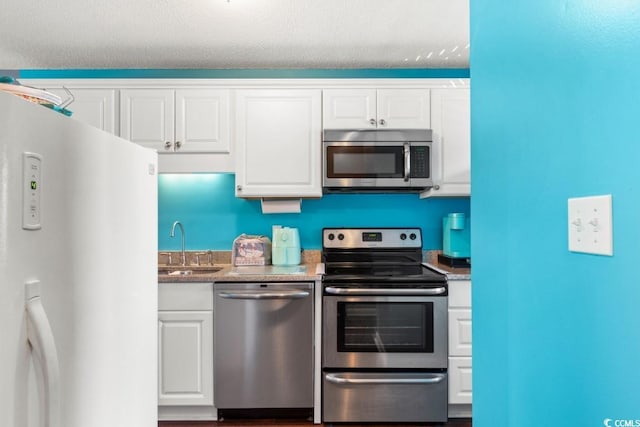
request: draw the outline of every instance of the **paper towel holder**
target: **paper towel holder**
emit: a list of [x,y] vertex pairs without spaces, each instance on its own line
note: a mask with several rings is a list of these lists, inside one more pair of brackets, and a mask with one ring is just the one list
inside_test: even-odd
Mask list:
[[261,208],[263,214],[288,213],[301,213],[301,198],[261,198]]

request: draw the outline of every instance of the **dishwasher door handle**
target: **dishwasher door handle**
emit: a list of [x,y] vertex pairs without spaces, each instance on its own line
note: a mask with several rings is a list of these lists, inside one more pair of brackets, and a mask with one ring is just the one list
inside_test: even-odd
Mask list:
[[219,293],[219,296],[223,298],[230,299],[255,300],[266,299],[299,299],[308,297],[311,293],[307,291],[275,291],[257,292],[253,291],[249,292],[228,292],[224,291]]
[[326,380],[332,383],[341,385],[352,384],[432,384],[439,383],[445,379],[445,376],[440,374],[434,374],[426,376],[411,378],[376,377],[364,378],[349,378],[339,374],[327,374],[325,376]]

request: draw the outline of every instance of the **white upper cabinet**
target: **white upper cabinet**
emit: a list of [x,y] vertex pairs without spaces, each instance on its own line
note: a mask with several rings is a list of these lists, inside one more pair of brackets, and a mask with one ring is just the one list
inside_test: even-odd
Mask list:
[[377,128],[376,89],[330,89],[323,91],[323,128],[328,129],[346,129]]
[[431,124],[430,103],[430,90],[426,89],[386,89],[377,91],[377,100],[378,128],[406,129],[413,128],[430,128]]
[[421,197],[470,195],[470,99],[468,83],[464,78],[456,88],[446,79],[337,79],[331,80],[295,79],[279,81],[256,79],[171,79],[68,79],[31,79],[21,83],[48,89],[66,99],[65,86],[70,89],[76,100],[68,106],[76,119],[157,151],[159,173],[237,172],[236,194],[241,197],[321,197],[321,129],[433,129],[432,167],[433,188],[422,193]]
[[431,112],[433,136],[432,162],[434,187],[420,195],[421,197],[438,196],[469,196],[471,191],[470,178],[470,92],[468,88],[459,89],[435,89],[431,91]]
[[[72,103],[67,107],[73,113],[72,118],[103,130],[112,134],[118,134],[116,108],[117,90],[113,89],[104,89],[98,88],[94,89],[84,88],[68,88],[74,99]],[[64,89],[46,89],[50,92],[60,96],[63,101],[69,98],[69,94]]]
[[373,129],[430,128],[430,89],[329,89],[323,91],[323,128],[328,129]]
[[174,90],[168,89],[123,89],[121,93],[121,105],[120,109],[121,119],[121,137],[141,145],[158,150],[160,152],[169,152],[174,150]]
[[121,136],[135,143],[155,149],[160,153],[230,153],[229,98],[229,89],[122,89],[121,94]]
[[175,129],[176,141],[182,141],[182,146],[175,151],[188,152],[201,152],[230,153],[230,147],[229,90],[219,89],[185,89],[175,91],[175,108],[176,112]]
[[321,89],[290,89],[280,88],[278,89],[257,89],[237,90],[236,98],[236,196],[243,197],[318,197],[322,196],[321,179]]

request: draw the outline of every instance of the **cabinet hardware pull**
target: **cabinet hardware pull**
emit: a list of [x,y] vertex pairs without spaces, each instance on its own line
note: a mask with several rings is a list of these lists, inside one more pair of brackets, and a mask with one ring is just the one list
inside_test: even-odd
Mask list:
[[171,149],[172,145],[173,144],[169,141],[166,141],[164,145],[165,149]]
[[379,122],[379,123],[381,126],[385,126],[386,125],[386,121],[384,119],[380,119]]
[[370,121],[369,121],[372,126],[375,126],[376,124],[376,120],[372,118],[371,117]]
[[180,149],[182,145],[183,144],[179,141],[176,141],[175,143],[176,149]]

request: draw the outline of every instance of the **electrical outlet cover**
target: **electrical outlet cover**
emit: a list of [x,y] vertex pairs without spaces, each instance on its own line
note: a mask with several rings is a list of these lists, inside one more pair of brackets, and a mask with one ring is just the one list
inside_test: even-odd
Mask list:
[[612,221],[612,199],[610,195],[573,198],[568,198],[568,251],[613,256]]

